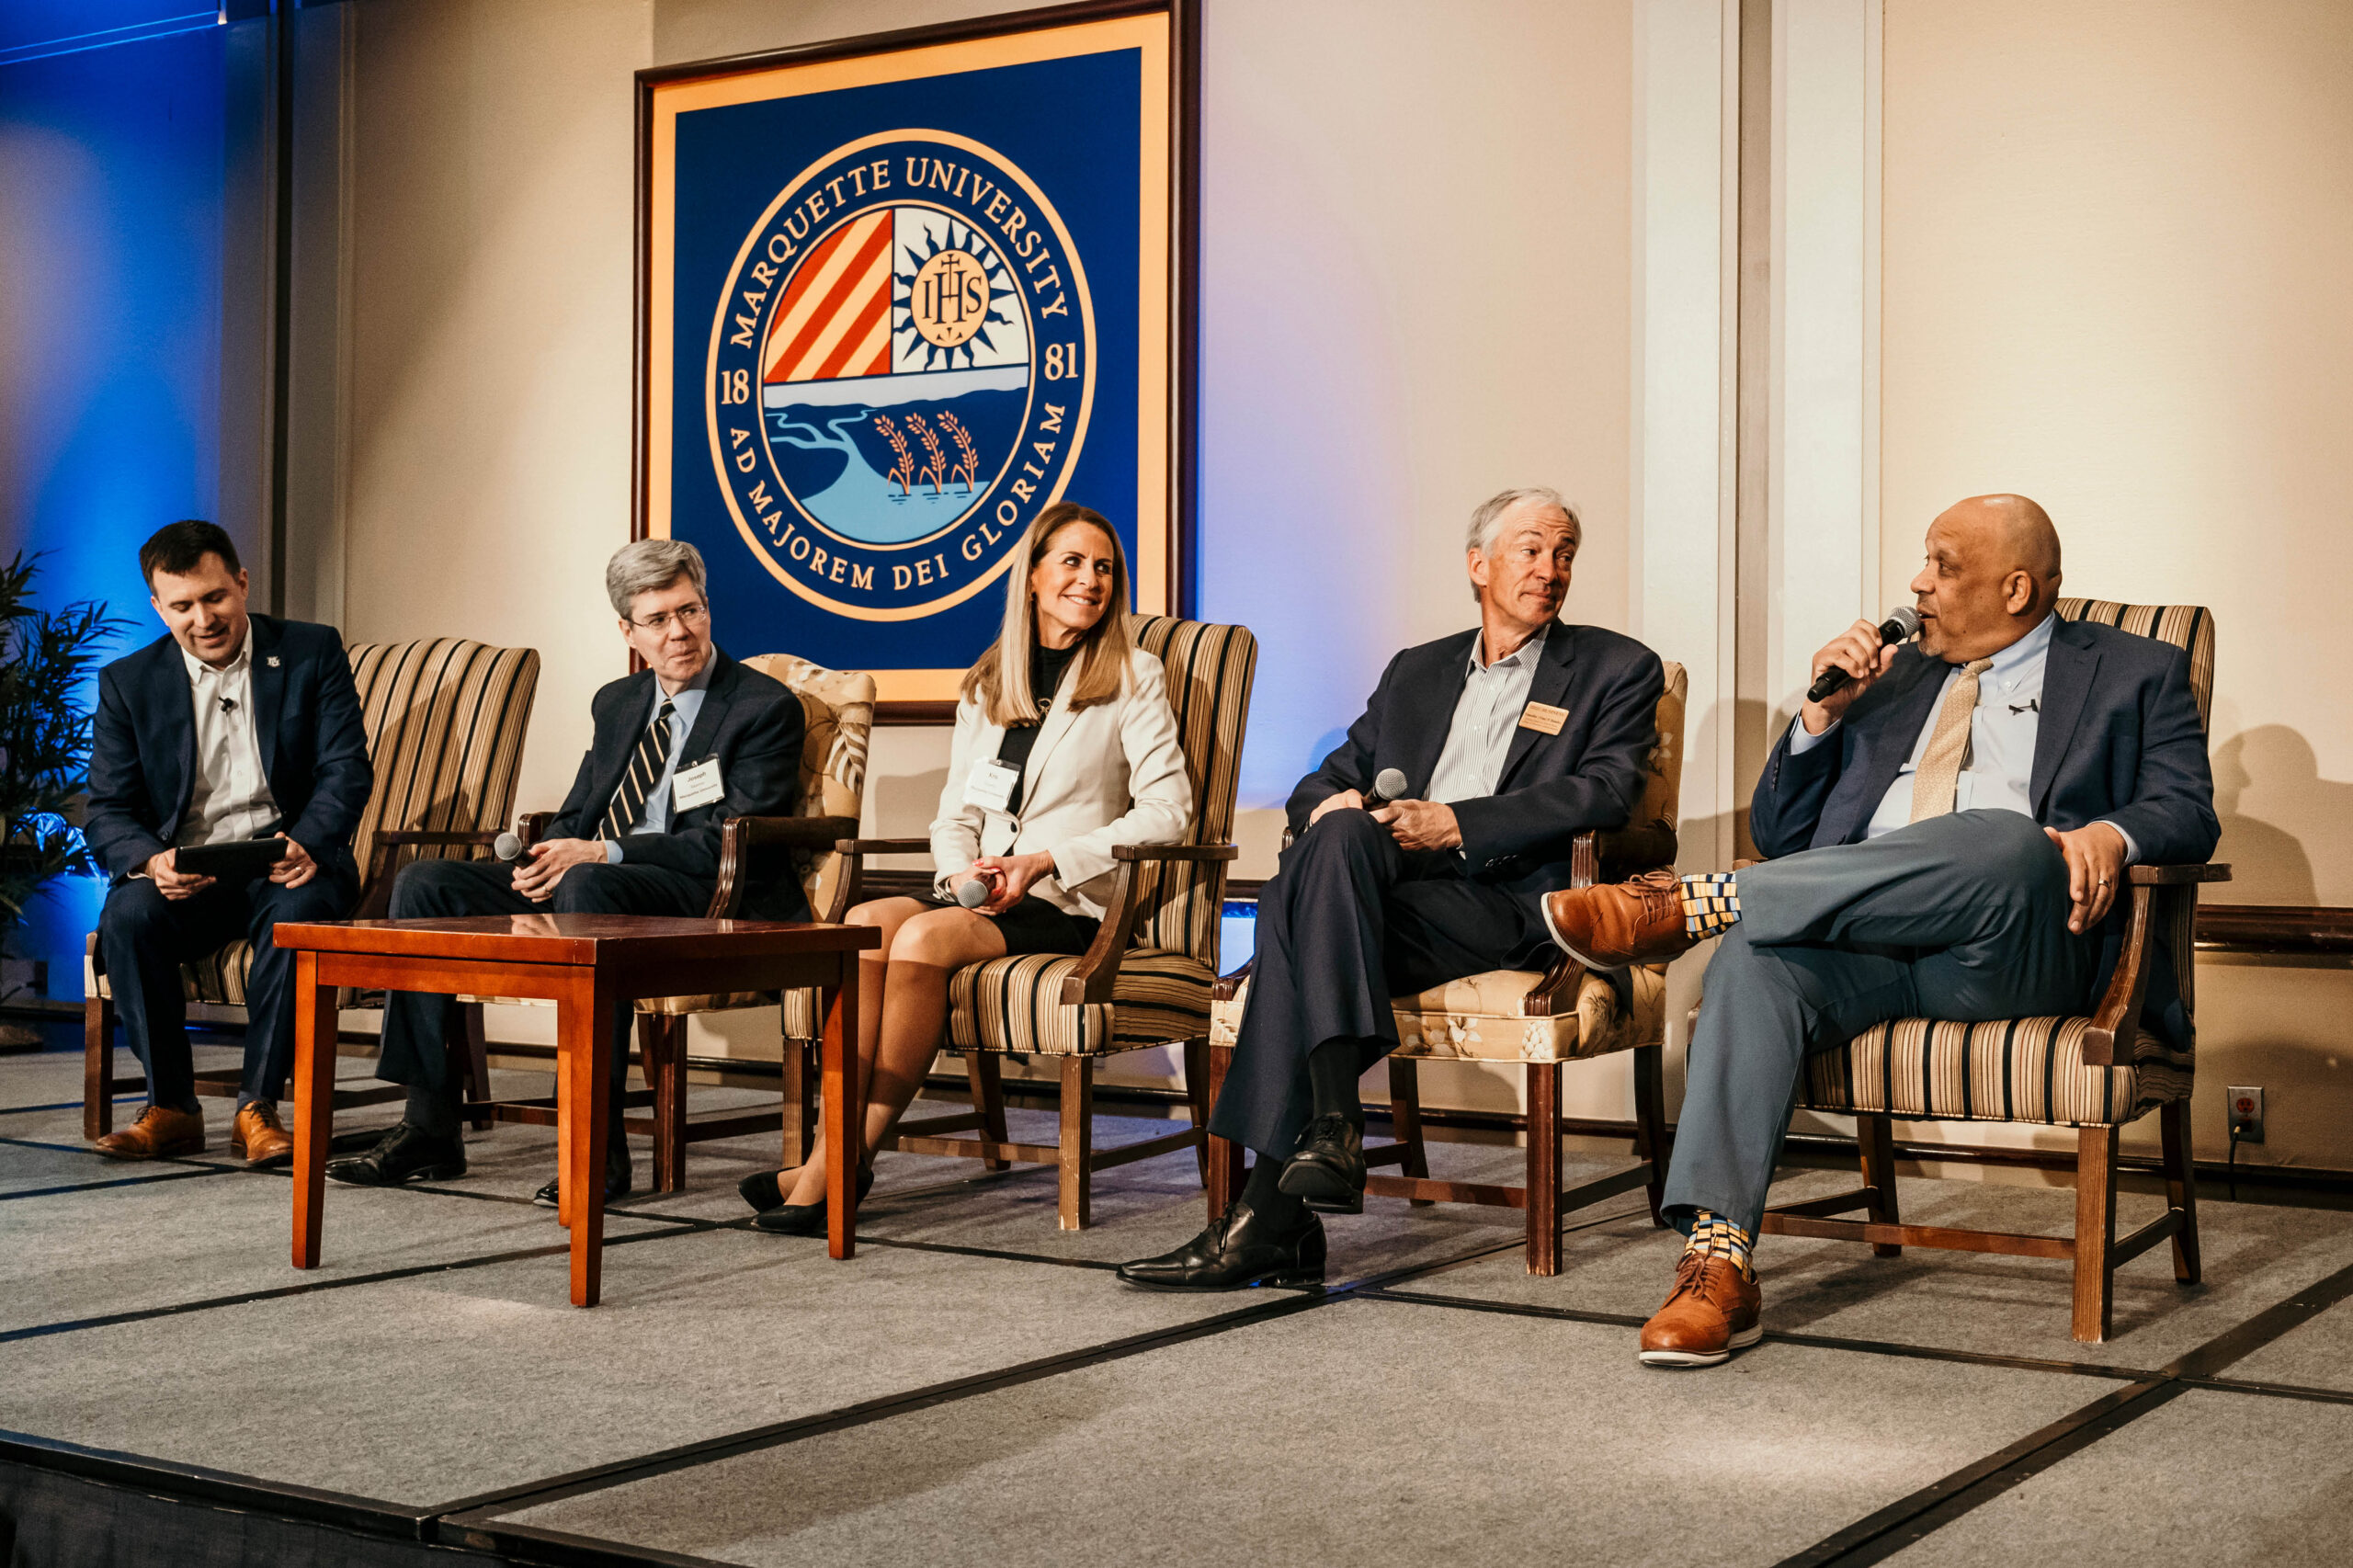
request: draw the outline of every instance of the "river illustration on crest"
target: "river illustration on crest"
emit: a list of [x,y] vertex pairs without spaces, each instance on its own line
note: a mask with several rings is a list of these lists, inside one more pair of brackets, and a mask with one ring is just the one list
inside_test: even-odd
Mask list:
[[1019,172],[975,143],[906,131],[843,147],[782,192],[744,245],[714,323],[710,411],[713,458],[743,533],[787,585],[843,613],[894,619],[964,597],[998,572],[1030,518],[1058,496],[1082,444],[1093,379],[1092,322],[1081,269],[1057,216]]

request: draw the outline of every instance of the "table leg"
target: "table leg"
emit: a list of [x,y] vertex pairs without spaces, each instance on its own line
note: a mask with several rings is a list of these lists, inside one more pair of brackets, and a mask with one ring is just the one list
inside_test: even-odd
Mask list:
[[856,1174],[862,1164],[862,1097],[859,1091],[858,1031],[857,1010],[858,953],[839,954],[840,973],[824,1025],[823,1051],[824,1113],[827,1153],[826,1186],[829,1255],[836,1260],[855,1256]]
[[609,1114],[608,1059],[613,1046],[610,1026],[616,999],[608,984],[594,973],[574,983],[558,1006],[561,1208],[571,1219],[571,1300],[575,1306],[592,1307],[599,1301],[604,1201],[603,1179]]
[[296,1006],[295,1011],[294,1169],[292,1223],[292,1265],[298,1268],[314,1268],[320,1260],[325,1165],[331,1144],[337,1037],[336,989],[317,983],[318,953],[299,950],[295,956]]

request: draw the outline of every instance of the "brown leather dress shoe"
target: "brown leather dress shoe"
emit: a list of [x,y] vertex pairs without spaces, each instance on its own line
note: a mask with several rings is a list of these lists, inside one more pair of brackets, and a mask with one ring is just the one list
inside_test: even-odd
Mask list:
[[1540,900],[1545,924],[1555,944],[1593,971],[1613,971],[1637,963],[1664,962],[1692,948],[1696,939],[1686,933],[1679,879],[1672,870],[1659,869],[1620,884],[1556,890]]
[[127,1160],[147,1160],[203,1152],[206,1146],[204,1120],[201,1112],[186,1112],[150,1104],[131,1126],[96,1141],[96,1151],[108,1157]]
[[290,1160],[293,1144],[273,1102],[256,1100],[237,1110],[232,1138],[232,1153],[246,1160],[250,1168],[272,1166]]
[[1736,1265],[1727,1257],[1687,1253],[1678,1267],[1674,1290],[1664,1305],[1641,1331],[1639,1359],[1647,1366],[1699,1367],[1722,1363],[1733,1352],[1756,1345],[1762,1334],[1759,1319],[1761,1290],[1756,1281],[1744,1278]]

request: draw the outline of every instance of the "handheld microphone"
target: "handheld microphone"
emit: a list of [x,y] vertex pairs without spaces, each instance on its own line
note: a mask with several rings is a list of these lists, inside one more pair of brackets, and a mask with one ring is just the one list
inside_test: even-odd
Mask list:
[[[1902,642],[1917,634],[1922,624],[1915,608],[1904,606],[1893,609],[1877,629],[1883,646]],[[1851,677],[1847,670],[1833,664],[1823,671],[1807,690],[1806,701],[1818,703],[1847,685]]]
[[985,879],[974,877],[959,883],[954,894],[957,903],[966,909],[977,909],[987,902],[991,894],[991,886]]
[[1365,798],[1364,808],[1368,811],[1378,810],[1406,795],[1410,788],[1409,781],[1401,770],[1392,767],[1381,770]]
[[517,860],[522,856],[523,846],[518,835],[510,831],[502,831],[494,843],[494,853],[500,861],[512,862]]

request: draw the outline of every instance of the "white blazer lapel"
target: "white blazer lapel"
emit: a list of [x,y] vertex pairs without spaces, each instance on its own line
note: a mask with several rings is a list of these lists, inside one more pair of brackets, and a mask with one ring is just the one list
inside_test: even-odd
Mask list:
[[1027,763],[1022,795],[1022,814],[1025,818],[1034,811],[1040,791],[1038,787],[1046,775],[1048,762],[1056,746],[1067,737],[1077,718],[1068,700],[1076,682],[1067,679],[1055,695],[1043,721]]

